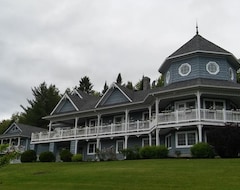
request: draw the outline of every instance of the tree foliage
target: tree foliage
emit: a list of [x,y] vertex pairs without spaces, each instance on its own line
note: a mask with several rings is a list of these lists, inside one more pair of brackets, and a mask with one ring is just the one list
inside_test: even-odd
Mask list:
[[108,87],[106,80],[104,86],[104,87],[102,91],[102,95],[108,90],[109,86]]
[[90,78],[87,76],[85,76],[81,78],[79,82],[79,86],[78,89],[82,91],[87,93],[88,94],[94,94],[94,92],[92,88],[93,88],[93,84],[90,82]]
[[121,73],[119,73],[117,77],[116,81],[120,86],[122,84],[122,80]]
[[32,88],[33,98],[33,100],[27,100],[30,106],[26,107],[25,107],[21,105],[24,111],[21,116],[19,120],[20,123],[23,123],[40,127],[42,127],[46,128],[48,123],[48,121],[42,119],[42,117],[49,115],[60,100],[59,90],[57,89],[55,85],[50,85],[49,88],[45,82],[43,82],[37,87]]

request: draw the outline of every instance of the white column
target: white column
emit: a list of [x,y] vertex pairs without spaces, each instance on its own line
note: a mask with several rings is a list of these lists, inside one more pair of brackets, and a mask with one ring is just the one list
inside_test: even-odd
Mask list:
[[96,146],[98,147],[96,147],[99,151],[100,149],[100,138],[97,138],[97,142]]
[[49,132],[51,132],[52,125],[52,121],[51,120],[48,126],[49,126]]
[[158,121],[159,107],[159,98],[156,98],[155,102],[155,106],[156,118],[156,122],[158,125]]
[[99,131],[101,123],[101,115],[99,113],[97,116],[97,134],[99,134]]
[[75,145],[74,154],[77,154],[78,144],[78,140],[75,140]]
[[196,127],[198,127],[198,138],[199,142],[202,142],[202,125],[200,124]]
[[149,146],[152,146],[152,138],[151,133],[147,134],[149,135]]
[[129,118],[128,120],[128,114],[129,112],[126,108],[125,113],[125,131],[127,132],[128,128],[128,124],[129,120],[128,122]]
[[124,144],[124,149],[127,149],[128,145],[128,136],[126,134]]
[[74,132],[75,137],[77,133],[78,121],[78,117],[76,117],[75,119]]
[[18,141],[17,146],[20,146],[20,142],[21,138],[19,137],[18,136]]
[[159,146],[160,144],[160,143],[159,140],[160,142],[159,133],[160,129],[156,128],[156,146]]
[[201,95],[199,91],[197,91],[197,111],[198,117],[197,115],[199,122],[201,119],[201,103],[200,99]]
[[1,139],[1,144],[3,144],[3,139]]
[[149,112],[149,120],[151,120],[152,112],[151,114],[152,109],[151,108],[153,107],[149,106],[148,108]]

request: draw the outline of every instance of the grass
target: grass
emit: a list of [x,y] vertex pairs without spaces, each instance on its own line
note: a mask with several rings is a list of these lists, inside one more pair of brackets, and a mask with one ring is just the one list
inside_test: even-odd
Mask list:
[[89,190],[93,189],[100,190],[112,189],[117,190],[149,190],[160,189],[197,190],[214,190],[216,189],[235,190],[240,190],[240,159],[204,159],[200,160],[196,159],[160,159],[158,160],[147,160],[125,161],[99,162],[65,163],[40,163],[20,164],[10,165],[0,168],[0,189],[9,190],[29,189],[36,190],[59,190],[63,189],[65,190],[78,189]]

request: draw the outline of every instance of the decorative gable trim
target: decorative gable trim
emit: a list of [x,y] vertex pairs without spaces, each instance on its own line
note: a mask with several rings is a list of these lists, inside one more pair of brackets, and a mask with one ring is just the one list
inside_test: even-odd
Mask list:
[[106,100],[103,102],[107,102],[105,101],[112,95],[110,94],[107,98],[105,97],[107,96],[110,90],[115,88],[119,90],[129,102],[132,102],[132,99],[119,87],[116,83],[112,83],[112,84],[101,98],[97,103],[95,107],[96,109],[100,104],[101,103],[102,103],[104,99],[106,98]]
[[10,125],[3,134],[7,134],[10,130],[11,131],[12,128],[15,127],[21,132],[22,132],[22,129],[15,123],[14,123]]
[[76,110],[76,111],[80,111],[79,110],[77,107],[68,95],[66,92],[64,95],[58,103],[50,114],[51,115],[55,114],[54,113],[60,105],[62,101],[65,101],[63,100],[68,99],[73,106]]

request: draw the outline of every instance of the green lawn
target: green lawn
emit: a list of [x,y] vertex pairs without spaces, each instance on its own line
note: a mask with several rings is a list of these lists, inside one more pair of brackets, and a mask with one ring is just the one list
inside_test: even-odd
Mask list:
[[174,189],[191,190],[195,189],[200,190],[217,190],[221,189],[232,190],[240,190],[240,159],[204,159],[200,160],[196,159],[160,159],[158,160],[117,161],[107,162],[93,162],[71,163],[42,163],[20,164],[10,165],[0,168],[0,189],[3,190],[58,190],[64,189],[65,190],[78,189],[89,190],[87,189],[105,190],[109,189],[120,190],[135,190]]

